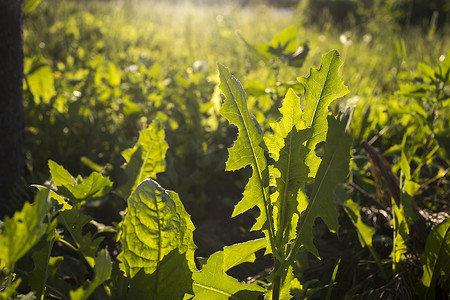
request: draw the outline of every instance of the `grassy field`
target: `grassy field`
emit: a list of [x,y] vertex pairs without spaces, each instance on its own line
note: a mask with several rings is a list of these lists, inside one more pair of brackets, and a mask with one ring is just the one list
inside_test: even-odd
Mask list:
[[[403,271],[396,269],[401,262],[390,256],[400,234],[392,222],[399,220],[392,207],[383,207],[380,203],[387,194],[385,174],[374,167],[374,159],[359,143],[365,141],[386,159],[387,168],[397,175],[398,184],[417,212],[430,216],[427,220],[428,232],[450,214],[449,201],[449,78],[438,76],[444,68],[450,48],[449,24],[436,28],[431,21],[420,27],[399,25],[379,18],[348,26],[332,23],[329,19],[319,18],[312,24],[304,24],[304,15],[296,8],[276,8],[253,1],[245,6],[229,1],[209,3],[198,1],[62,1],[44,0],[33,10],[25,11],[24,22],[25,77],[24,92],[27,184],[42,183],[49,179],[49,159],[56,162],[72,173],[85,177],[94,171],[110,178],[114,184],[109,192],[83,206],[80,212],[114,229],[104,234],[105,242],[98,247],[108,249],[114,259],[122,249],[117,238],[127,205],[120,187],[128,182],[123,165],[136,142],[140,131],[149,127],[155,119],[161,122],[169,149],[165,155],[165,171],[153,175],[162,186],[178,193],[195,226],[196,257],[207,257],[224,246],[262,236],[262,232],[248,232],[259,212],[255,209],[230,220],[233,208],[240,199],[251,172],[249,167],[233,172],[224,172],[229,147],[233,145],[237,132],[219,112],[223,99],[218,88],[219,78],[217,63],[223,64],[239,79],[247,93],[249,109],[265,133],[272,131],[269,124],[280,118],[279,108],[289,87],[302,96],[305,88],[295,79],[309,76],[311,68],[320,67],[323,55],[334,49],[339,52],[343,65],[339,72],[350,93],[332,104],[333,114],[355,105],[351,130],[353,142],[350,176],[345,185],[347,192],[361,208],[359,218],[376,231],[371,247],[360,247],[356,226],[342,207],[339,213],[341,228],[339,239],[319,220],[314,228],[315,242],[322,257],[321,261],[303,251],[297,258],[294,270],[304,289],[322,300],[327,295],[331,277],[335,284],[332,300],[354,295],[361,297],[382,295],[412,289],[422,272],[419,261],[427,235],[415,236],[421,242],[408,247]],[[297,66],[291,66],[286,52],[265,60],[257,50],[276,37],[283,42],[280,32],[294,32],[293,47],[301,46],[306,56]],[[260,255],[255,265],[232,269],[231,273],[241,280],[265,280],[271,259]],[[108,284],[96,297],[121,295],[112,274]],[[55,255],[67,255],[64,245],[55,243]],[[443,283],[437,294],[443,299],[448,290]],[[332,278],[333,270],[340,259],[339,273]],[[410,223],[407,207],[402,213]],[[81,271],[75,283],[85,277]],[[23,199],[32,197],[24,191]],[[420,293],[410,293],[412,299]]]

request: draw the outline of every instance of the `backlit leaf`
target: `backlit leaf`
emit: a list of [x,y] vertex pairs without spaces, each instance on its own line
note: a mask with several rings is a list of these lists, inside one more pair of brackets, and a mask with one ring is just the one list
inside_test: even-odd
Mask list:
[[220,86],[219,86],[226,98],[220,112],[232,124],[236,125],[239,130],[238,137],[233,147],[229,148],[229,157],[226,163],[226,171],[232,171],[237,170],[245,167],[250,164],[253,169],[253,173],[244,191],[243,198],[235,207],[233,213],[233,217],[250,209],[256,205],[260,210],[260,215],[252,230],[257,230],[262,228],[267,219],[269,200],[268,191],[269,175],[266,160],[264,154],[264,142],[259,130],[256,119],[249,113],[247,105],[247,97],[240,83],[235,77],[231,75],[227,68],[219,63]]
[[137,142],[134,147],[123,151],[122,154],[126,161],[124,166],[124,170],[128,177],[127,183],[118,189],[119,193],[126,199],[135,188],[140,183],[145,179],[150,178],[156,179],[157,173],[164,172],[166,166],[165,159],[165,155],[168,148],[168,144],[165,140],[165,134],[160,121],[153,121],[147,129],[141,131]]
[[123,251],[118,258],[122,263],[120,268],[125,272],[128,277],[133,278],[142,268],[146,274],[151,274],[156,271],[165,255],[176,249],[181,253],[185,254],[186,258],[189,263],[192,270],[195,270],[194,259],[194,255],[195,245],[193,241],[193,233],[194,227],[177,194],[174,192],[163,189],[157,182],[151,179],[146,179],[137,187],[128,199],[128,209],[122,225],[122,233],[120,241],[123,246]]
[[306,164],[310,169],[310,173],[309,177],[315,177],[318,168],[320,163],[320,158],[316,156],[314,150],[317,144],[324,141],[327,135],[327,123],[328,107],[334,100],[347,94],[349,91],[343,83],[339,74],[339,69],[342,64],[338,52],[334,50],[322,56],[322,62],[319,69],[311,69],[310,75],[306,78],[302,77],[297,78],[300,83],[305,87],[305,99],[302,108],[302,119],[303,123],[301,129],[312,127],[313,129],[312,137],[307,141],[306,145],[309,150],[306,160]]
[[255,252],[262,249],[266,247],[266,243],[267,243],[265,238],[261,238],[259,239],[253,240],[224,247],[224,262],[223,267],[225,272],[226,271],[237,265],[247,262],[254,262],[255,258]]
[[311,137],[312,129],[308,128],[304,130],[297,130],[300,125],[301,121],[300,98],[290,89],[287,93],[280,111],[282,118],[276,123],[271,124],[274,133],[265,136],[265,140],[270,154],[275,160],[274,167],[271,171],[271,175],[275,178],[276,192],[271,194],[277,246],[285,245],[290,239],[295,238],[298,215],[297,209],[298,205],[298,193],[302,183],[307,180],[309,169],[305,164],[304,160],[309,150],[303,144]]
[[257,299],[260,294],[265,291],[264,289],[254,284],[247,284],[238,282],[238,280],[226,274],[223,267],[224,261],[224,253],[220,251],[213,254],[208,260],[201,271],[194,272],[192,276],[194,281],[193,288],[195,295],[194,300],[208,300],[213,299],[218,300],[239,299],[246,300]]
[[12,218],[6,217],[0,230],[0,261],[2,266],[5,266],[9,269],[24,255],[35,245],[46,231],[47,225],[44,221],[50,207],[49,196],[48,190],[38,191],[33,204],[26,202],[21,211],[17,211]]

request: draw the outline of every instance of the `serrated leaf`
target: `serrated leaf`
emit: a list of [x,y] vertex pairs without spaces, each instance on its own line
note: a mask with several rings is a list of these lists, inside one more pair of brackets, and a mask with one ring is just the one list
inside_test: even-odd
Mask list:
[[179,253],[177,249],[174,249],[163,258],[155,272],[151,274],[145,274],[142,269],[134,276],[130,283],[130,288],[127,292],[128,299],[183,299],[184,294],[193,294],[192,285],[192,272],[189,267],[188,263],[184,254]]
[[128,209],[122,225],[122,233],[120,241],[123,246],[123,251],[118,258],[122,263],[120,268],[124,270],[128,277],[133,278],[142,268],[146,274],[150,274],[156,271],[164,256],[176,248],[181,253],[185,254],[191,268],[195,270],[194,255],[195,245],[193,241],[193,231],[195,228],[191,220],[177,194],[174,192],[163,189],[157,182],[151,179],[147,179],[140,183],[130,196],[128,200]]
[[271,124],[274,133],[265,135],[265,140],[270,154],[275,161],[271,173],[271,177],[275,178],[276,193],[271,194],[271,199],[273,207],[273,216],[275,225],[276,241],[278,247],[284,245],[291,239],[295,238],[298,215],[297,209],[298,205],[298,192],[302,183],[306,181],[309,173],[309,169],[305,163],[305,158],[309,150],[303,145],[305,141],[311,138],[312,129],[308,128],[304,130],[296,130],[301,121],[300,98],[290,89],[287,93],[280,111],[282,118],[276,123]]
[[444,221],[433,229],[428,236],[426,242],[424,251],[421,258],[422,267],[424,272],[419,283],[419,289],[421,293],[421,299],[435,299],[435,287],[437,279],[442,275],[450,273],[450,218]]
[[124,166],[124,170],[128,178],[127,183],[117,189],[125,200],[140,182],[148,178],[154,178],[155,180],[157,174],[165,171],[166,164],[165,159],[166,152],[168,148],[168,144],[165,140],[165,135],[164,130],[160,121],[154,120],[147,129],[141,131],[137,142],[134,147],[123,151],[122,155],[127,162]]
[[271,123],[270,126],[273,130],[273,134],[267,134],[264,138],[267,147],[270,155],[273,159],[277,161],[280,155],[280,151],[285,145],[284,140],[291,131],[293,127],[301,122],[301,116],[302,112],[300,108],[300,99],[295,93],[292,89],[289,89],[283,101],[282,107],[279,110],[282,116],[280,120],[275,123]]
[[108,252],[104,249],[100,250],[95,259],[94,273],[95,275],[93,280],[90,284],[89,282],[86,287],[81,287],[74,291],[70,291],[70,298],[74,300],[84,300],[88,298],[96,288],[102,284],[106,280],[110,277],[112,269],[112,264],[111,259]]
[[16,212],[12,218],[6,217],[4,221],[3,226],[0,230],[0,257],[1,265],[5,266],[9,269],[36,244],[45,232],[48,225],[44,221],[50,207],[49,196],[49,192],[44,190],[37,193],[33,204],[26,202],[21,211]]
[[224,263],[224,253],[220,251],[213,254],[208,260],[201,271],[195,272],[193,273],[192,277],[194,281],[193,286],[194,293],[195,295],[194,300],[208,300],[213,299],[217,300],[240,299],[246,300],[257,299],[260,294],[265,291],[264,289],[254,284],[247,284],[238,282],[236,279],[226,274],[223,267]]
[[[240,214],[256,206],[260,209],[260,215],[251,230],[257,230],[261,229],[267,220],[269,200],[268,191],[269,175],[266,160],[264,156],[264,142],[258,128],[257,122],[248,110],[247,103],[247,97],[240,83],[228,70],[225,66],[218,64],[220,82],[219,86],[226,98],[220,112],[232,124],[238,126],[239,134],[234,146],[228,149],[229,153],[229,157],[226,163],[226,171],[232,171],[237,170],[245,167],[250,164],[253,169],[252,175],[246,187],[241,201],[235,206],[232,217]],[[269,231],[273,230],[269,223]]]
[[58,186],[75,185],[76,183],[75,179],[72,176],[64,167],[49,159],[48,164],[51,176],[51,180],[56,184],[54,185]]
[[49,193],[50,198],[56,200],[59,205],[62,205],[61,211],[68,210],[72,209],[72,205],[69,204],[66,200],[66,198],[56,193],[55,191],[51,190],[47,187],[35,184],[34,184],[30,186],[32,186],[38,189],[39,190],[48,190],[50,194]]
[[301,77],[297,78],[300,83],[305,87],[305,97],[302,117],[303,125],[298,129],[305,129],[309,127],[313,128],[312,138],[307,141],[306,146],[309,150],[306,159],[306,163],[310,170],[309,177],[314,178],[320,163],[320,158],[316,156],[314,150],[317,144],[324,141],[327,135],[327,123],[328,107],[334,100],[347,94],[349,91],[342,81],[339,74],[339,69],[342,64],[338,52],[334,50],[322,56],[322,62],[319,69],[311,69],[309,76],[305,78]]
[[336,120],[332,115],[328,115],[328,131],[323,160],[319,167],[307,208],[302,214],[298,231],[298,237],[306,249],[318,257],[318,252],[313,243],[312,227],[316,218],[320,217],[332,232],[337,232],[339,226],[338,219],[339,213],[333,199],[333,193],[337,185],[343,182],[346,178],[349,172],[350,152],[352,144],[352,136],[346,131],[349,121],[349,114],[345,114],[340,121]]
[[256,257],[255,256],[255,252],[264,248],[265,248],[267,243],[265,238],[261,238],[259,239],[253,240],[224,247],[224,260],[223,267],[224,271],[226,271],[237,265],[247,262],[254,262]]
[[96,254],[103,237],[100,237],[93,240],[90,231],[83,235],[83,227],[90,222],[92,218],[79,212],[76,208],[69,210],[63,211],[59,214],[58,218],[61,224],[63,224],[66,229],[69,233],[73,239],[75,243],[77,248],[79,249],[83,256],[91,267],[94,267]]
[[[52,180],[58,188],[58,193],[76,202],[78,207],[80,207],[88,200],[106,195],[112,189],[112,182],[106,177],[96,172],[92,172],[87,178],[83,179],[79,175],[76,179],[62,166],[53,161],[49,160],[48,163]],[[59,201],[57,197],[55,199]]]

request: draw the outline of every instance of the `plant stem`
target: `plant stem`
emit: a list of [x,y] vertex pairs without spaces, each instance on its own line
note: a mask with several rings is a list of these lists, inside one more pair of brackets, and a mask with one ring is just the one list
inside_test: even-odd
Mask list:
[[277,275],[276,275],[273,281],[272,298],[272,300],[279,300],[280,291],[281,283],[281,277]]

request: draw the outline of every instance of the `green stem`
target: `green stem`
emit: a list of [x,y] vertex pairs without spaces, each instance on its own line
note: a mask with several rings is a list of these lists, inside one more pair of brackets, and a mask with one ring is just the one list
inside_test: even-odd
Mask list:
[[[280,293],[281,287],[281,278],[282,278],[279,274],[275,274],[272,284],[272,300],[279,300]],[[274,269],[275,271],[279,270],[280,266],[280,262],[276,259],[275,258],[274,267],[275,267]]]

